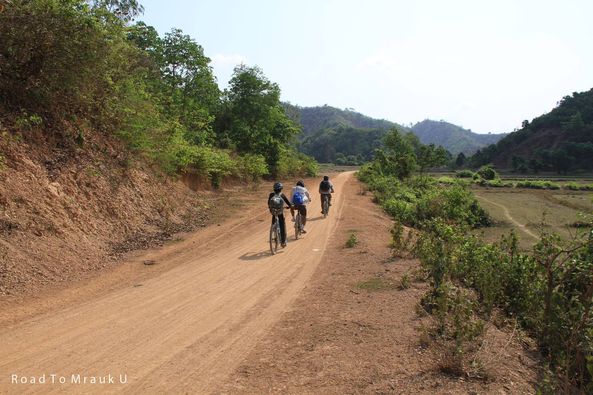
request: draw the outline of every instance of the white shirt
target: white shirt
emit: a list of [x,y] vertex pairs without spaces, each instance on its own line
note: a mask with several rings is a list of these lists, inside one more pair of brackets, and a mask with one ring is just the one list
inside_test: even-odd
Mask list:
[[308,190],[304,187],[298,186],[296,186],[292,188],[292,191],[291,202],[294,201],[294,196],[297,192],[303,194],[305,197],[303,204],[307,204],[311,201],[310,196]]

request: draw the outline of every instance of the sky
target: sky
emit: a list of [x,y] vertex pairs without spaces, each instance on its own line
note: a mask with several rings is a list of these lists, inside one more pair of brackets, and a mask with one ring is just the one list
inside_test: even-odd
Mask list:
[[304,107],[324,105],[353,110],[375,118],[385,119],[407,126],[425,119],[444,120],[479,133],[504,133],[519,128],[524,119],[530,120],[553,109],[563,96],[593,89],[593,1],[589,0],[415,0],[301,0],[297,1],[275,0],[140,0],[146,11],[139,19],[155,27],[161,35],[175,28],[181,29],[204,48],[222,90],[226,87],[235,66],[242,63],[260,67],[267,78],[281,87],[281,100]]

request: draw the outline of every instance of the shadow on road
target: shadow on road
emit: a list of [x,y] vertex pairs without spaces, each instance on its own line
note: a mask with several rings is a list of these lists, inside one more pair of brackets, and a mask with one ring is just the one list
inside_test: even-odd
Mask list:
[[[252,261],[259,260],[272,256],[269,250],[267,250],[256,253],[249,252],[244,254],[239,257],[240,260],[248,261]],[[284,251],[278,251],[277,254],[279,254],[283,252]]]

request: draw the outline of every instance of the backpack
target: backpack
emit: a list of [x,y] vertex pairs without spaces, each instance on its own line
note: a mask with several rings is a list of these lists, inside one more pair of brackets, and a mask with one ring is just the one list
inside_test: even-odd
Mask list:
[[329,181],[323,180],[320,185],[320,190],[325,192],[329,192],[331,188],[331,185]]
[[303,205],[305,201],[305,197],[303,193],[299,191],[298,191],[294,193],[292,201],[294,205]]
[[283,214],[284,202],[281,196],[277,194],[270,198],[269,203],[270,212],[274,215],[281,215]]

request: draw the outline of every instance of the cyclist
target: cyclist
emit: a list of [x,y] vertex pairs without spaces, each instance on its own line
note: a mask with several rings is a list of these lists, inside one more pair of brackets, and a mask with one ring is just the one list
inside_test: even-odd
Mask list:
[[[297,209],[301,216],[302,226],[302,233],[307,233],[305,229],[307,213],[306,205],[311,201],[311,198],[309,192],[305,187],[303,180],[299,180],[296,185],[292,190],[292,203],[295,209]],[[294,221],[294,214],[293,219]]]
[[[280,209],[282,214],[278,215],[281,237],[281,246],[286,248],[286,227],[284,213],[284,202],[290,208],[292,216],[294,217],[294,209],[292,205],[285,195],[282,192],[283,186],[281,182],[276,182],[273,186],[273,192],[269,194],[268,202],[268,206],[270,210],[275,209]],[[275,216],[272,216],[272,225],[275,221]]]
[[319,186],[319,189],[321,204],[322,215],[323,213],[323,201],[324,195],[328,196],[327,197],[329,206],[331,206],[331,194],[334,193],[334,189],[333,185],[329,179],[330,178],[326,175],[321,182]]

